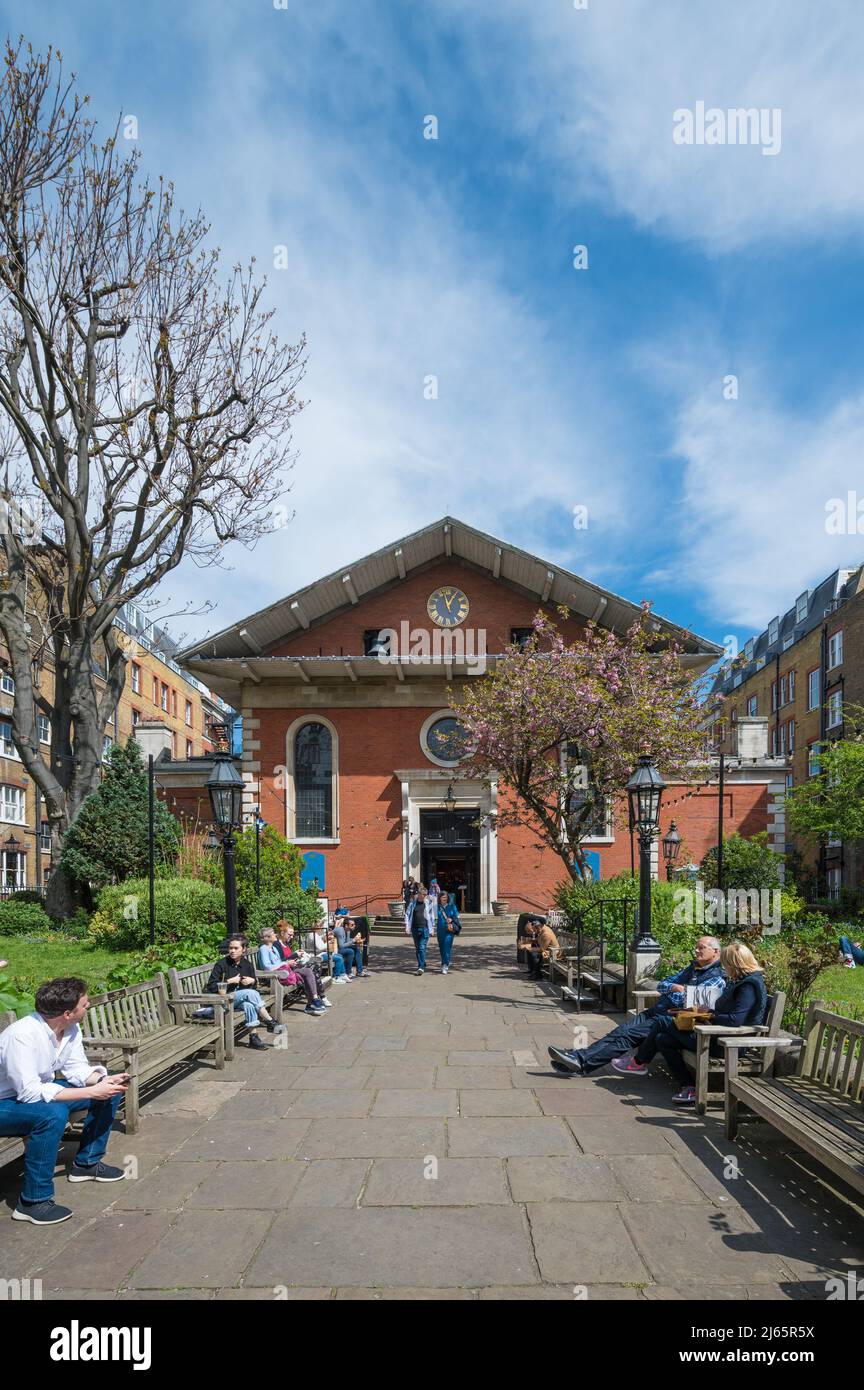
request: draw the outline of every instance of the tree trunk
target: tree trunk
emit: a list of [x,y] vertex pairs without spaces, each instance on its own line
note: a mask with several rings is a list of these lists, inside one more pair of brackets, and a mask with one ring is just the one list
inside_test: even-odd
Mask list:
[[52,868],[46,890],[46,910],[52,919],[59,923],[69,919],[79,907],[88,908],[89,893],[86,886],[75,882],[58,863]]

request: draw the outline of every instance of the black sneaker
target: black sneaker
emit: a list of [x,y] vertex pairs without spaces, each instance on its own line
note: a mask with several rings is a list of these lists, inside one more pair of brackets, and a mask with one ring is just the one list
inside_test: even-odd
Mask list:
[[553,1067],[559,1071],[582,1075],[582,1063],[576,1051],[561,1049],[549,1045],[548,1051]]
[[37,1225],[48,1225],[60,1223],[74,1216],[72,1210],[57,1204],[52,1198],[46,1201],[26,1205],[20,1200],[12,1214],[12,1220],[27,1221]]
[[74,1161],[68,1175],[68,1182],[81,1182],[93,1180],[100,1182],[112,1182],[125,1179],[125,1169],[108,1165],[100,1161],[93,1165],[83,1166]]
[[274,1020],[271,1019],[266,1021],[266,1027],[268,1032],[272,1034],[280,1034],[285,1031],[283,1025],[278,1023]]
[[253,1049],[258,1050],[267,1050],[267,1046],[260,1038],[256,1032],[252,1032],[249,1036],[248,1046]]

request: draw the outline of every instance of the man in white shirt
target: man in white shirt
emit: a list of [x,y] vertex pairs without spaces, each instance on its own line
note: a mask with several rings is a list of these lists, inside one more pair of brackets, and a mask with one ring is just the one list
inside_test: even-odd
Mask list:
[[[55,1203],[53,1177],[59,1149],[71,1111],[88,1110],[78,1152],[68,1176],[70,1182],[94,1181],[111,1182],[125,1178],[124,1170],[102,1163],[113,1120],[128,1079],[127,1073],[108,1076],[105,1068],[87,1062],[79,1027],[89,1003],[85,981],[75,978],[59,978],[41,985],[35,996],[36,1011],[0,1032],[0,1136],[27,1136],[24,1180],[21,1195],[12,1218],[44,1226],[70,1219],[73,1211]],[[53,1079],[59,1071],[70,1085],[64,1087]]]

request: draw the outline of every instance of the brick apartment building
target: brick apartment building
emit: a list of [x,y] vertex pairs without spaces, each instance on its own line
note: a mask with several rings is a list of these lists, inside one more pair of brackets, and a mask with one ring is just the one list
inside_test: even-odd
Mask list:
[[[769,720],[769,753],[787,760],[786,786],[799,785],[818,771],[814,758],[821,742],[844,737],[844,705],[864,702],[864,566],[836,570],[811,591],[803,592],[785,614],[775,616],[764,631],[749,640],[738,657],[721,666],[712,689],[715,713],[709,727],[716,749],[730,754],[736,747],[738,722],[744,717],[763,716]],[[800,851],[804,864],[814,873],[817,890],[837,898],[842,887],[861,889],[864,870],[860,846],[832,842],[820,850],[812,843],[789,834],[785,848]]]
[[[326,896],[383,912],[408,874],[458,889],[465,910],[488,912],[494,900],[519,907],[546,903],[564,871],[556,856],[522,828],[495,829],[499,784],[460,779],[457,754],[447,736],[455,724],[448,689],[457,693],[478,674],[478,652],[484,649],[486,669],[529,627],[539,607],[559,623],[566,638],[573,641],[589,619],[623,634],[638,614],[638,606],[545,561],[448,517],[320,580],[181,653],[182,663],[242,713],[244,773],[247,817],[260,802],[262,816],[313,857]],[[750,756],[729,767],[725,795],[725,824],[749,834],[769,827],[771,804],[782,789],[782,761]],[[662,832],[674,818],[694,862],[717,840],[717,787],[673,786],[666,793]],[[608,821],[587,845],[602,878],[631,866],[631,848],[624,815],[624,830]],[[661,623],[680,642],[683,664],[696,675],[711,667],[722,649],[685,630]],[[562,622],[556,610],[563,603],[574,616]],[[449,631],[455,644],[448,648],[441,632]]]
[[[196,678],[183,671],[175,659],[177,646],[164,630],[147,621],[142,611],[129,603],[118,616],[116,627],[128,656],[126,685],[103,738],[105,752],[116,739],[126,742],[140,722],[156,718],[165,725],[168,750],[176,759],[201,758],[213,750],[208,729],[215,718],[224,719],[232,713],[222,700]],[[41,796],[18,756],[12,736],[14,685],[7,653],[0,647],[0,895],[24,887],[42,889],[50,868],[50,834]],[[48,657],[34,661],[34,676],[43,707],[37,717],[40,745],[44,758],[50,758],[51,717],[54,695],[53,667]],[[98,669],[94,674],[99,685]]]

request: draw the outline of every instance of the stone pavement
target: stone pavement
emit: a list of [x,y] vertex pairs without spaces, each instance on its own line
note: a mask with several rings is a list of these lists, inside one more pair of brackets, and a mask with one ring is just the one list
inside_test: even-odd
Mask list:
[[514,962],[512,945],[491,937],[457,942],[451,974],[441,977],[433,943],[431,972],[417,979],[409,941],[373,942],[374,977],[329,991],[334,1006],[319,1020],[292,1010],[281,1046],[259,1055],[243,1047],[222,1074],[205,1063],[191,1068],[144,1105],[139,1135],[113,1134],[108,1157],[138,1175],[121,1185],[67,1185],[58,1167],[57,1199],[72,1206],[77,1218],[49,1231],[8,1220],[21,1164],[0,1168],[2,1275],[40,1278],[45,1298],[74,1299],[731,1299],[826,1298],[825,1280],[864,1268],[864,1212],[838,1182],[758,1121],[748,1125],[740,1145],[727,1145],[717,1106],[705,1120],[673,1110],[670,1083],[661,1070],[641,1081],[601,1072],[598,1079],[560,1078],[547,1067],[547,1043],[570,1044],[575,1025],[598,1037],[614,1019],[562,1012],[548,986],[531,983]]

